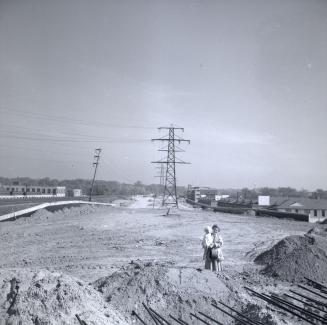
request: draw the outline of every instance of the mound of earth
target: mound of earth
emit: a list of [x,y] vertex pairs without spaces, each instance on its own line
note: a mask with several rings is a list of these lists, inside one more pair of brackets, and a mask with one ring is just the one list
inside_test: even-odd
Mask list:
[[[118,271],[109,276],[101,278],[94,282],[93,286],[103,294],[105,298],[111,305],[122,313],[131,314],[133,310],[148,324],[152,322],[142,303],[152,308],[167,319],[169,319],[169,313],[177,318],[180,317],[188,323],[194,324],[190,317],[190,312],[196,312],[200,311],[209,315],[224,324],[229,324],[233,323],[230,317],[221,312],[217,311],[210,303],[216,303],[221,300],[226,304],[240,310],[241,307],[247,308],[247,303],[245,298],[242,299],[238,292],[232,285],[228,284],[228,279],[222,275],[218,276],[214,273],[210,271],[190,268],[176,267],[174,265],[133,262],[123,272]],[[269,315],[259,316],[263,311],[259,309],[254,319],[272,319]],[[273,320],[265,324],[276,324]]]
[[326,249],[327,240],[323,237],[304,235],[306,236],[300,236],[299,235],[286,237],[280,241],[270,249],[262,253],[255,258],[254,262],[265,266],[262,272],[267,275],[280,278],[279,279],[291,282],[296,282],[303,281],[305,277],[321,282],[327,282],[327,257],[325,247]]
[[77,314],[88,324],[127,324],[127,322],[120,313],[111,308],[94,288],[79,280],[70,276],[44,270],[35,271],[23,269],[5,270],[0,270],[0,319],[5,321],[8,324],[22,324],[26,325],[31,324],[45,325],[58,324],[66,325],[71,324],[79,324],[75,314]]
[[52,206],[35,211],[31,216],[27,216],[19,218],[15,221],[17,225],[18,224],[25,224],[36,223],[34,224],[42,223],[47,220],[63,218],[63,217],[67,218],[71,218],[98,213],[104,212],[113,209],[109,206],[103,206],[83,204],[79,206],[74,206],[60,207]]
[[313,235],[321,236],[323,237],[327,237],[327,226],[325,226],[319,225],[321,226],[317,226],[308,231],[308,234]]

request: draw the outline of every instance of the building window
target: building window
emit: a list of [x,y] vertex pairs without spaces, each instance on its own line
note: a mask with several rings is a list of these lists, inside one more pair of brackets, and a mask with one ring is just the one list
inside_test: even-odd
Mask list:
[[40,188],[37,188],[37,192],[40,192]]
[[32,192],[35,192],[35,188],[32,188]]
[[299,212],[298,209],[295,209],[295,213],[298,213]]
[[322,210],[322,217],[325,217],[325,210]]
[[30,192],[30,190],[31,189],[27,188],[27,192]]
[[42,189],[42,193],[45,193],[45,189]]
[[9,189],[11,188],[7,187],[7,191],[11,190]]
[[49,189],[47,190],[48,194],[51,194],[51,189]]
[[317,217],[317,210],[314,210],[314,216]]

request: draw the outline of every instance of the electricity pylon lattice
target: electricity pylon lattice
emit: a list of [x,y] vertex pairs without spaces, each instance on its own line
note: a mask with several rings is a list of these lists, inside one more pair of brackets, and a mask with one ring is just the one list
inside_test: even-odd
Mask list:
[[161,162],[160,166],[156,167],[156,168],[159,172],[159,174],[154,177],[156,178],[160,178],[160,184],[159,182],[160,187],[160,191],[161,191],[163,186],[164,186],[165,175],[164,174],[165,170],[163,162],[162,164]]
[[179,144],[185,142],[190,143],[190,140],[184,139],[177,135],[175,131],[178,130],[184,132],[184,128],[175,127],[171,126],[172,127],[161,127],[157,129],[162,130],[168,130],[168,135],[161,138],[152,139],[152,141],[160,141],[167,142],[167,146],[158,150],[167,152],[167,157],[161,160],[151,162],[154,163],[161,164],[165,164],[166,169],[165,173],[164,186],[164,190],[162,204],[164,206],[176,206],[178,209],[178,198],[177,194],[176,173],[176,164],[190,164],[183,161],[176,157],[176,152],[185,152],[175,144],[177,143]]

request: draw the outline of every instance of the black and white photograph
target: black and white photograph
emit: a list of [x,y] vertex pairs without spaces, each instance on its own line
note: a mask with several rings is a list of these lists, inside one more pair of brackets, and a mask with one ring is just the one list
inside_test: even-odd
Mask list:
[[0,0],[0,325],[327,325],[327,0]]

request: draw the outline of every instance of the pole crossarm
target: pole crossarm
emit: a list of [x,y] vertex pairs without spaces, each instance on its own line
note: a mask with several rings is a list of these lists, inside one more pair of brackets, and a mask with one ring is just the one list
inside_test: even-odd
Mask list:
[[[151,139],[151,141],[168,141],[168,142],[172,140],[168,138],[153,138],[155,139]],[[188,142],[186,143],[190,144],[190,140],[182,139],[176,139],[175,137],[174,141],[181,143],[182,142]]]
[[[150,163],[159,163],[168,164],[172,162],[168,161],[153,161]],[[190,162],[176,161],[175,160],[175,164],[191,164]]]
[[182,130],[180,131],[184,132],[184,128],[179,127],[175,127],[171,126],[169,127],[159,127],[158,130],[166,129],[169,130]]
[[[169,150],[167,149],[160,149],[158,151],[162,152],[166,152]],[[185,152],[185,150],[175,150],[175,152]]]

